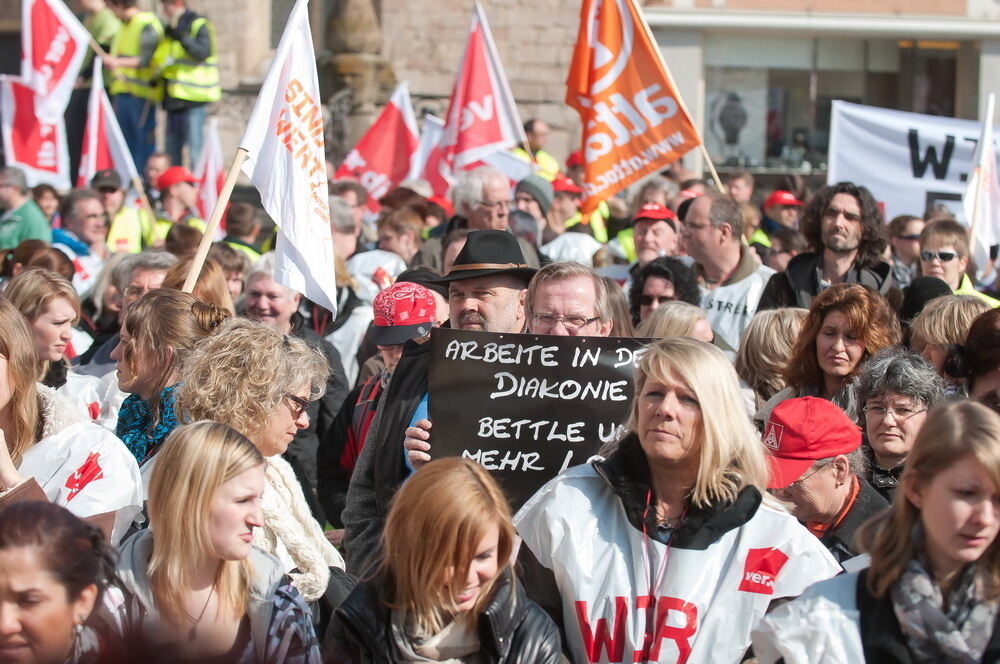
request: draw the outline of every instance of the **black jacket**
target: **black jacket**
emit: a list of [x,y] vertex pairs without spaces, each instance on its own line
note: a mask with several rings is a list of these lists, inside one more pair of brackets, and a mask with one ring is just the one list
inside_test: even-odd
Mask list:
[[[506,571],[497,583],[493,598],[479,616],[478,629],[482,657],[487,664],[554,664],[559,661],[560,645],[556,627],[544,612],[527,598],[521,585]],[[327,630],[323,646],[323,660],[329,664],[387,664],[397,662],[394,654],[389,610],[379,596],[379,585],[373,580],[359,585],[336,611]]]
[[[918,664],[907,645],[898,622],[890,597],[875,598],[870,592],[866,581],[868,570],[864,570],[858,576],[856,600],[859,613],[859,627],[866,663],[871,664]],[[982,659],[983,663],[1000,663],[1000,617],[999,615]]]
[[831,529],[821,538],[822,542],[838,562],[843,562],[860,554],[854,542],[854,536],[859,527],[870,518],[888,508],[889,504],[870,484],[858,477],[860,489],[856,500],[842,520],[836,527]]
[[[813,299],[820,291],[818,270],[821,266],[822,253],[807,253],[797,255],[790,260],[785,271],[773,275],[765,287],[758,305],[758,311],[783,307],[799,307],[808,309]],[[852,266],[845,277],[845,283],[857,283],[884,295],[897,310],[903,298],[893,278],[891,266],[884,261],[869,267]]]
[[411,340],[406,343],[400,360],[379,401],[376,417],[373,421],[353,473],[342,517],[346,529],[344,543],[347,569],[360,577],[378,557],[379,541],[390,501],[399,486],[410,473],[404,462],[404,447],[405,430],[411,421],[421,400],[428,390],[428,371],[430,359],[430,343],[421,343]]

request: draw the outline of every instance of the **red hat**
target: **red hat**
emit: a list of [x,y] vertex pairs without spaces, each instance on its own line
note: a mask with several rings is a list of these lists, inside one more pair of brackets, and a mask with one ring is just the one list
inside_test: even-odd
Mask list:
[[436,320],[436,302],[430,290],[420,284],[400,281],[380,292],[373,300],[374,326],[372,338],[376,345],[395,345],[402,344],[411,339],[427,335],[431,330]]
[[[445,212],[449,218],[454,215],[454,209],[451,202],[447,197],[436,194],[428,198],[428,201],[441,207]],[[446,219],[441,221],[448,221]]]
[[584,163],[582,151],[573,151],[567,158],[565,164],[567,168],[571,168],[584,165]]
[[666,207],[655,203],[647,203],[642,205],[632,219],[631,224],[633,225],[641,220],[666,221],[676,232],[676,224],[677,216],[673,211]]
[[566,176],[560,174],[552,181],[552,185],[554,193],[567,193],[579,195],[583,195],[583,189],[576,185],[575,182]]
[[803,397],[784,400],[773,409],[764,430],[763,442],[768,451],[771,470],[768,488],[783,488],[798,480],[815,461],[853,452],[861,445],[862,439],[860,428],[836,405],[825,399],[814,397]]
[[156,183],[157,189],[163,191],[175,184],[183,182],[194,184],[198,184],[198,179],[189,171],[181,166],[172,166],[165,170],[159,177]]
[[788,206],[802,206],[805,204],[796,198],[791,192],[782,190],[774,190],[766,200],[763,207],[767,208],[775,205]]

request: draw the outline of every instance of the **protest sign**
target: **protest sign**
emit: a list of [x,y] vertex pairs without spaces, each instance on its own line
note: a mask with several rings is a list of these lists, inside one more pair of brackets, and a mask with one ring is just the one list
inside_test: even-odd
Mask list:
[[633,395],[633,366],[646,340],[627,338],[573,337],[473,332],[442,328],[432,332],[432,358],[429,376],[429,416],[434,424],[432,434],[433,456],[462,456],[478,462],[496,475],[516,508],[526,501],[536,490],[566,467],[586,462],[603,444],[614,440],[627,419]]
[[867,186],[883,206],[887,220],[904,213],[922,216],[929,207],[939,203],[946,205],[959,220],[965,221],[962,199],[967,187],[967,180],[974,167],[973,154],[982,132],[982,124],[976,121],[926,115],[867,106],[834,100],[827,182],[851,181]]

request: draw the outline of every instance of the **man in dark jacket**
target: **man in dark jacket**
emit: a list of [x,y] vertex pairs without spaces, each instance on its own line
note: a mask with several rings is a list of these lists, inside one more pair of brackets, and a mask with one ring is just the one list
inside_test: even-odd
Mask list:
[[[361,577],[377,559],[379,541],[389,502],[400,484],[410,473],[403,444],[406,428],[426,417],[430,344],[411,339],[404,345],[403,354],[379,402],[376,415],[355,466],[343,513],[343,522],[346,529],[344,544],[348,570]],[[471,231],[450,273],[442,279],[449,284],[450,325],[457,329],[513,333],[521,332],[525,325],[524,308],[527,284],[535,270],[527,266],[515,237],[505,230]]]
[[800,254],[791,259],[785,271],[772,276],[761,297],[757,310],[785,307],[809,308],[813,298],[829,286],[840,283],[858,283],[889,298],[891,303],[899,303],[900,295],[892,275],[892,267],[881,258],[886,246],[883,215],[870,191],[866,188],[849,182],[842,182],[822,188],[814,195],[804,210],[800,227],[815,252]]

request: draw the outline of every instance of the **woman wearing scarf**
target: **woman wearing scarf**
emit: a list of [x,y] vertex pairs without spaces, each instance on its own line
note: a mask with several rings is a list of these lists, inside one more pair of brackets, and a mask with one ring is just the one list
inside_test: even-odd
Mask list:
[[996,630],[998,603],[1000,599],[1000,549],[996,541],[1000,523],[1000,417],[985,406],[968,400],[941,404],[930,413],[907,460],[900,489],[892,509],[866,523],[859,533],[859,542],[872,558],[870,568],[816,584],[799,598],[772,611],[754,631],[754,652],[762,664],[784,659],[785,664],[829,664],[861,662],[884,664],[917,664],[928,662],[963,664],[1000,661],[1000,631]]

